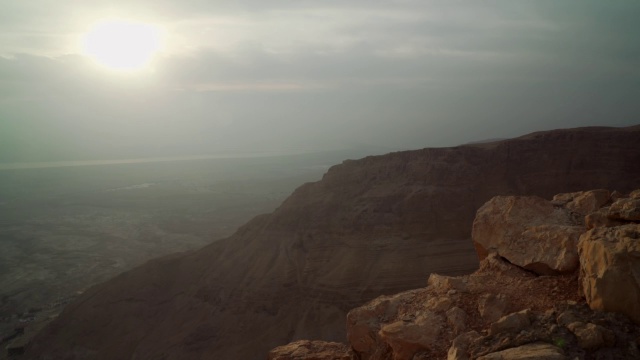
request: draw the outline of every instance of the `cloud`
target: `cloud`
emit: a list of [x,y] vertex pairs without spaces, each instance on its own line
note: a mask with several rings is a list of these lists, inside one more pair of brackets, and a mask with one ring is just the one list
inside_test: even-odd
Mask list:
[[[188,155],[233,150],[278,150],[284,148],[334,148],[366,143],[398,148],[453,145],[483,138],[504,137],[546,128],[592,125],[627,125],[638,121],[640,43],[634,37],[640,30],[637,20],[639,6],[632,2],[523,2],[501,1],[467,2],[435,1],[286,1],[260,2],[162,1],[110,2],[93,0],[73,3],[45,1],[19,2],[0,1],[13,16],[0,13],[0,47],[8,51],[0,61],[0,161]],[[150,71],[122,76],[106,72],[73,51],[68,44],[91,19],[114,13],[141,17],[164,24],[171,33],[171,49],[155,60]]]

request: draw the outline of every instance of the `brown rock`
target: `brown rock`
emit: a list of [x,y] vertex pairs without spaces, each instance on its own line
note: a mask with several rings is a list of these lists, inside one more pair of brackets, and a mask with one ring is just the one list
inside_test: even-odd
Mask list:
[[570,310],[566,310],[557,316],[556,321],[558,325],[566,327],[570,324],[575,322],[579,320],[579,318],[577,314]]
[[627,221],[640,221],[640,198],[622,198],[614,202],[610,207],[608,212],[608,216],[613,219]]
[[458,336],[454,339],[451,346],[448,351],[447,360],[469,360],[469,355],[467,350],[471,342],[481,337],[479,333],[475,331],[472,331],[465,333]]
[[489,335],[495,335],[499,333],[506,332],[517,333],[531,325],[531,319],[532,315],[530,310],[527,309],[522,311],[515,313],[510,314],[501,318],[490,326]]
[[562,193],[554,195],[551,201],[553,205],[557,206],[561,206],[563,207],[568,203],[578,196],[584,192],[573,192],[571,193]]
[[566,358],[560,349],[552,345],[545,343],[533,343],[505,350],[478,357],[478,360],[565,360]]
[[478,273],[474,274],[474,276],[492,276],[495,274],[505,275],[513,277],[519,277],[529,275],[531,275],[530,272],[525,270],[521,267],[514,265],[507,261],[505,259],[494,253],[489,255],[483,260],[482,260],[479,267],[480,273],[485,275],[481,275]]
[[576,337],[578,341],[578,345],[584,349],[593,350],[600,349],[598,348],[613,346],[615,343],[615,336],[611,331],[601,326],[592,323],[574,322],[566,326]]
[[611,219],[608,215],[609,211],[609,207],[604,207],[596,212],[589,214],[585,216],[585,225],[587,230],[589,230],[598,227],[611,227],[618,226],[624,224],[624,222],[620,220]]
[[282,346],[278,347],[270,351],[268,356],[268,360],[350,360],[355,359],[351,350],[347,345],[339,343],[316,341],[301,340]]
[[423,349],[428,349],[434,346],[437,341],[443,326],[443,321],[442,317],[432,312],[427,311],[417,316],[414,322],[397,321],[383,326],[379,333],[381,337],[393,350],[393,360],[410,360],[417,351]]
[[610,202],[614,202],[617,200],[621,198],[628,197],[624,194],[616,190],[614,190],[611,194]]
[[474,221],[472,233],[473,241],[481,258],[492,251],[512,263],[540,274],[553,274],[559,272],[569,272],[575,270],[578,266],[578,261],[576,244],[583,229],[567,210],[554,207],[552,203],[539,197],[509,197],[499,196],[492,199],[480,208]]
[[501,294],[496,295],[492,294],[485,294],[479,297],[478,304],[478,310],[481,316],[489,322],[494,322],[498,320],[503,316],[507,309],[508,303],[505,296]]
[[609,202],[611,194],[608,190],[601,189],[597,190],[594,190],[577,193],[575,197],[565,205],[565,208],[580,214],[584,216],[596,211]]
[[446,311],[447,322],[455,334],[459,334],[467,329],[467,318],[468,316],[465,311],[458,307],[453,307]]
[[352,309],[347,316],[347,338],[353,349],[362,356],[367,359],[378,354],[386,353],[386,345],[380,341],[378,334],[381,324],[379,323],[385,319],[393,317],[397,311],[398,303],[401,295],[393,296],[382,296],[362,306]]
[[429,277],[428,281],[428,285],[434,288],[434,290],[440,293],[445,293],[451,290],[455,290],[461,292],[467,292],[468,288],[464,278],[460,277],[445,276],[443,275],[432,273]]
[[582,289],[588,303],[592,309],[619,312],[627,315],[633,319],[636,323],[640,323],[640,224],[630,224],[612,228],[594,228],[581,236],[579,245],[580,259],[580,276]]
[[433,311],[440,312],[446,311],[451,307],[452,301],[448,296],[440,296],[438,297],[434,297],[429,299],[426,304],[426,308]]

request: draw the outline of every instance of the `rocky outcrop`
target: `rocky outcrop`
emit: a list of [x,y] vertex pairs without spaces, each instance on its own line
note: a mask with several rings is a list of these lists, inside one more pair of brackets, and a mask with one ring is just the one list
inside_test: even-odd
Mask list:
[[483,261],[483,266],[473,274],[454,278],[465,285],[465,291],[458,291],[442,285],[447,282],[435,281],[425,288],[378,298],[349,312],[347,323],[348,341],[360,360],[401,359],[459,359],[471,359],[502,350],[509,346],[514,347],[540,340],[551,342],[552,334],[541,329],[554,319],[550,313],[546,319],[544,313],[558,305],[565,307],[580,300],[576,274],[540,278],[492,254]]
[[[523,238],[515,235],[531,224],[544,227],[546,221],[556,223],[575,213],[589,216],[588,212],[608,212],[608,207],[631,198],[621,194],[612,199],[609,191],[597,190],[557,195],[552,203],[536,197],[498,197],[491,200],[480,209],[474,225],[504,225],[495,232],[503,236],[481,262],[480,269],[468,276],[448,276],[431,274],[426,287],[376,299],[349,312],[347,324],[348,339],[355,358],[365,360],[445,359],[449,360],[494,359],[640,359],[640,323],[636,317],[640,303],[637,276],[640,272],[640,223],[590,229],[582,235],[579,245],[574,242],[572,252],[579,255],[580,271],[557,273],[553,276],[539,276],[508,258],[509,250]],[[536,254],[552,263],[559,263],[554,257],[564,257],[562,252],[548,250],[549,254]],[[521,251],[540,251],[540,246],[530,245]],[[484,235],[489,229],[481,229]]]
[[[537,197],[507,197],[501,196],[493,198],[479,209],[473,224],[472,236],[474,244],[481,259],[491,252],[503,257],[514,264],[540,274],[553,274],[559,272],[571,272],[578,268],[577,242],[583,230],[582,219],[575,217],[569,209],[574,208],[586,209],[593,205],[597,192],[588,192],[583,194],[568,194],[576,197],[563,206],[554,206],[553,202]],[[607,193],[604,203],[610,199]]]
[[593,309],[620,312],[626,314],[640,324],[640,224],[628,224],[622,226],[607,228],[597,228],[590,230],[581,236],[579,245],[580,257],[580,269],[581,285],[587,301]]
[[[535,195],[548,198],[557,193],[593,188],[608,188],[627,192],[637,185],[640,174],[640,127],[626,128],[586,128],[543,132],[501,142],[402,152],[347,161],[330,169],[321,181],[300,186],[273,214],[256,217],[231,236],[197,251],[155,260],[86,291],[34,340],[27,352],[27,358],[104,359],[201,359],[264,359],[269,349],[299,339],[345,340],[345,315],[351,309],[384,294],[391,294],[423,286],[431,272],[452,276],[471,273],[479,264],[469,236],[477,208],[496,195]],[[441,318],[442,328],[435,343],[418,339],[411,346],[421,346],[416,352],[445,354],[454,335],[448,324],[456,323],[460,331],[482,330],[487,321],[479,315],[476,298],[489,292],[474,288],[474,280],[469,279],[469,294],[455,288],[434,296],[424,316]],[[552,300],[573,299],[575,284],[568,284],[562,276],[542,285],[534,276],[505,263],[487,266],[508,267],[512,275],[496,279],[488,273],[479,273],[484,284],[501,283],[505,290],[494,292],[505,296],[501,316],[523,309],[523,295],[557,288]],[[399,300],[397,313],[383,305],[385,314],[357,321],[358,351],[383,352],[393,348],[382,340],[381,328],[402,320],[405,304]],[[558,225],[529,235],[534,238],[552,237]],[[446,301],[468,314],[464,325],[460,311],[447,315]],[[500,305],[489,300],[485,314],[495,314]],[[408,325],[422,327],[418,317],[407,320]],[[397,333],[393,327],[383,334],[390,340]],[[558,271],[569,271],[559,262]],[[509,280],[523,285],[510,286]]]

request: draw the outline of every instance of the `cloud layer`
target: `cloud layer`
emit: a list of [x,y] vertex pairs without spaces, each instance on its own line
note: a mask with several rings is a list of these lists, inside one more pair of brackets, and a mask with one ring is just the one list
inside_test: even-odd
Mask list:
[[[364,144],[397,148],[453,145],[478,139],[511,136],[534,130],[587,125],[623,126],[638,123],[640,84],[640,45],[638,41],[640,6],[633,1],[609,3],[577,1],[489,1],[485,2],[417,1],[322,1],[272,1],[268,2],[154,1],[121,2],[87,1],[71,6],[50,1],[15,2],[0,0],[5,11],[0,16],[0,161],[25,161],[179,155],[245,150],[327,149]],[[122,16],[156,23],[167,29],[167,46],[150,71],[125,75],[106,72],[76,52],[77,39],[88,26],[103,16]]]

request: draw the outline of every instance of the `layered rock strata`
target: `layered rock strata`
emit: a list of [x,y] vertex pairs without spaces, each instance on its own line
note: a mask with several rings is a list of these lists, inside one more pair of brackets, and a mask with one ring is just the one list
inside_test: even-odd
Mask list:
[[[610,188],[625,192],[632,190],[640,177],[640,127],[625,128],[583,128],[536,133],[519,138],[492,143],[402,152],[347,161],[330,169],[320,182],[302,185],[272,214],[257,217],[238,230],[233,236],[196,251],[155,260],[91,289],[69,306],[27,349],[27,358],[104,359],[263,359],[269,348],[304,338],[337,341],[345,340],[345,314],[352,308],[383,294],[390,294],[421,286],[431,272],[453,275],[469,273],[478,268],[478,261],[470,239],[471,225],[477,209],[495,195],[531,194],[546,197],[561,192],[572,192],[587,188]],[[451,321],[462,324],[461,312],[453,312]],[[423,315],[442,317],[443,325],[450,319],[437,312]],[[392,326],[385,334],[391,340],[397,333]],[[500,300],[487,298],[487,305]],[[485,312],[495,314],[489,305]]]

